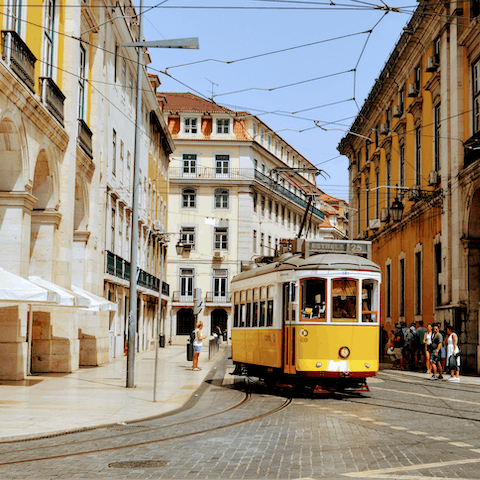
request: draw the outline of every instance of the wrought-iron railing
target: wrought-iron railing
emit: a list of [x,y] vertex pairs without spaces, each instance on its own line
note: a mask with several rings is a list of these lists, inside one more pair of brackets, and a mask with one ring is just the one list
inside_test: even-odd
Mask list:
[[221,294],[218,292],[207,292],[206,295],[206,302],[213,303],[230,303],[231,301],[231,294],[230,292],[226,292]]
[[193,291],[191,294],[187,294],[183,293],[180,291],[176,291],[174,292],[173,293],[173,302],[179,302],[192,303],[193,305],[194,299]]
[[[240,168],[218,169],[214,167],[195,166],[197,167],[188,166],[184,167],[173,167],[169,168],[169,175],[170,179],[177,179],[181,178],[186,179],[192,178],[193,179],[212,179],[219,178],[256,180],[267,186],[289,200],[304,208],[307,206],[307,201],[279,184],[275,179],[253,168]],[[313,213],[322,219],[325,219],[325,214],[314,206]]]
[[[131,267],[130,263],[121,257],[111,252],[107,251],[106,254],[106,273],[113,275],[128,281],[130,280],[131,271]],[[141,269],[137,268],[138,273],[137,284],[146,288],[159,292],[160,288],[160,279],[157,277]],[[169,296],[170,291],[168,283],[162,281],[162,295]],[[193,302],[193,295],[192,300]]]
[[42,100],[45,105],[50,112],[59,122],[64,127],[64,104],[65,96],[60,89],[56,84],[51,77],[40,77],[41,87],[41,94]]
[[78,119],[78,140],[81,147],[90,158],[93,158],[92,139],[92,133],[85,121],[82,119]]
[[16,31],[12,30],[2,30],[2,54],[3,58],[12,70],[16,73],[32,92],[35,92],[35,66],[36,58]]

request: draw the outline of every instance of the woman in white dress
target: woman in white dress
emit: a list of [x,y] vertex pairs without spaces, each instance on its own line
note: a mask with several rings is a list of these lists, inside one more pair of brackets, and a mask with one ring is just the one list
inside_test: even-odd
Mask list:
[[446,325],[447,335],[448,333],[447,346],[447,351],[446,355],[447,361],[447,368],[450,372],[450,376],[449,381],[453,381],[460,382],[459,373],[460,359],[459,352],[458,339],[458,335],[455,333],[450,325]]
[[432,336],[433,335],[432,328],[432,324],[428,324],[427,327],[427,331],[424,336],[425,352],[426,366],[427,370],[426,373],[429,374],[431,373],[431,368],[430,361],[432,350],[431,352]]

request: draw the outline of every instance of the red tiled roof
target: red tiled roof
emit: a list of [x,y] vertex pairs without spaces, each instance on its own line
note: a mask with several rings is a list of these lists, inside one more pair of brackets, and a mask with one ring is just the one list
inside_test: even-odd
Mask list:
[[235,114],[234,111],[218,105],[210,101],[188,92],[182,93],[162,93],[156,94],[162,96],[168,101],[163,110],[167,113],[185,112],[190,113],[226,113]]
[[327,202],[332,202],[330,203],[337,202],[343,202],[347,203],[343,200],[342,199],[338,199],[325,193],[324,193],[320,196],[320,200]]

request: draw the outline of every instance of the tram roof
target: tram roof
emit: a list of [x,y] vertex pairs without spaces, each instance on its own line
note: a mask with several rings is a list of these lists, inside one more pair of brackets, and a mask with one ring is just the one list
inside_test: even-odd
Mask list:
[[329,253],[327,254],[319,254],[310,256],[306,258],[300,254],[295,254],[282,260],[265,265],[260,266],[242,272],[233,278],[232,282],[238,281],[278,271],[293,270],[313,270],[317,269],[326,270],[349,270],[381,272],[380,266],[371,261],[361,256],[344,254],[335,254]]

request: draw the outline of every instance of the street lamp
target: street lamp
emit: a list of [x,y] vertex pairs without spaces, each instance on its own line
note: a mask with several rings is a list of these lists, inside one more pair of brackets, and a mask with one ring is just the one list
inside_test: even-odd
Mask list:
[[177,255],[183,255],[184,250],[184,246],[183,243],[179,242],[176,245],[176,249]]
[[139,42],[121,44],[125,47],[138,47],[137,72],[137,84],[136,93],[137,97],[135,127],[134,177],[133,182],[134,183],[132,204],[132,227],[130,293],[129,292],[130,310],[129,314],[128,335],[127,370],[126,388],[134,388],[134,383],[135,351],[136,347],[135,342],[137,319],[137,261],[138,239],[138,219],[139,197],[140,163],[140,129],[142,121],[142,85],[143,47],[171,48],[181,48],[198,49],[199,45],[198,38],[193,38],[153,41],[146,42],[142,41],[143,37],[143,0],[140,0],[139,11]]
[[403,212],[404,207],[402,202],[400,201],[398,197],[396,197],[390,208],[391,215],[394,222],[399,222],[402,220]]

